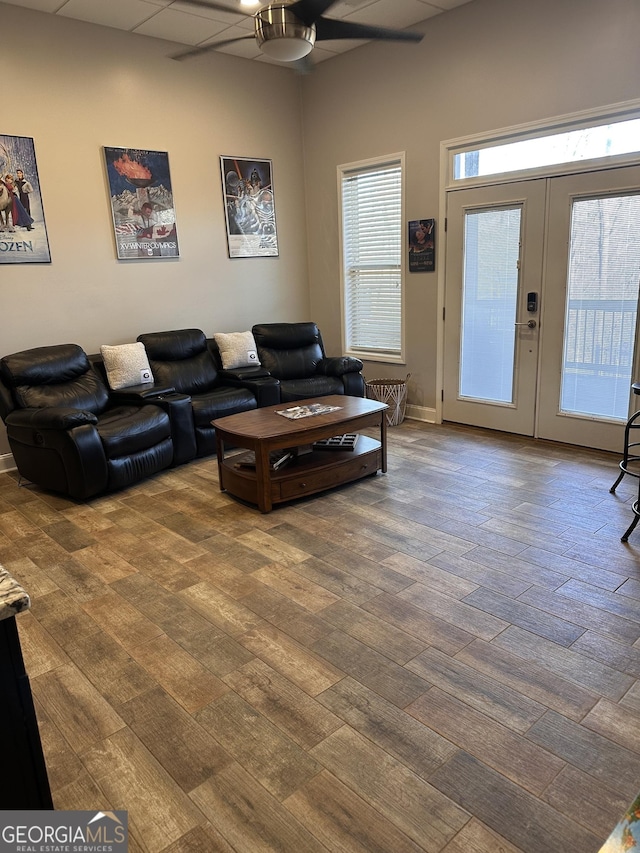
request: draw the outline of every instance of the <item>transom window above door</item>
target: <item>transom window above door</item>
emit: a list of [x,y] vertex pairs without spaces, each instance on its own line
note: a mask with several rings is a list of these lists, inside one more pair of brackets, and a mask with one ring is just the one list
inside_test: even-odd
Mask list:
[[514,128],[484,139],[460,140],[444,143],[449,152],[449,186],[453,187],[485,181],[512,180],[515,175],[538,174],[543,173],[549,175],[593,169],[599,164],[610,168],[617,159],[621,165],[640,159],[640,109],[635,105],[615,113],[571,118],[546,126]]

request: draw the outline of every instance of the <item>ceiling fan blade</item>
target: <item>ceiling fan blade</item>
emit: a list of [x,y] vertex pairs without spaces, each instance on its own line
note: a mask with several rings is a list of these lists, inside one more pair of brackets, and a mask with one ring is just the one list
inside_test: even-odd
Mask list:
[[336,4],[337,0],[298,0],[288,7],[290,11],[306,25],[309,26],[314,23],[332,6]]
[[374,26],[339,20],[320,18],[316,23],[316,41],[338,39],[373,39],[407,41],[419,42],[423,39],[424,34],[409,30],[399,30]]
[[180,61],[184,59],[196,56],[211,51],[229,44],[249,39],[255,40],[255,35],[250,35],[223,40],[195,47],[175,55],[171,56],[172,59]]
[[206,9],[215,10],[237,15],[248,17],[253,17],[253,14],[231,6],[215,2],[212,0],[181,0],[181,2],[197,7]]

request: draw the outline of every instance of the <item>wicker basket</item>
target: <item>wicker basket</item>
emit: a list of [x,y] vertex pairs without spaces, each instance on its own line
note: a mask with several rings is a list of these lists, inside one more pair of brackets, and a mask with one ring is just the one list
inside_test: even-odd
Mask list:
[[387,425],[392,426],[400,424],[404,420],[407,400],[407,384],[410,374],[408,374],[405,380],[387,379],[366,380],[366,397],[385,403],[389,406],[386,414]]

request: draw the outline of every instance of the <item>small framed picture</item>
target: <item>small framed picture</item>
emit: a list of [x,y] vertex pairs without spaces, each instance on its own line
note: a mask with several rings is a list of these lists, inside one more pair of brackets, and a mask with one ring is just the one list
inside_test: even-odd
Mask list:
[[179,258],[179,250],[168,154],[163,152],[129,148],[103,147],[109,187],[117,259],[134,259]]
[[271,160],[221,156],[221,168],[229,258],[248,258],[278,256],[278,243],[275,212],[275,202]]
[[421,220],[409,221],[408,225],[409,231],[408,239],[409,253],[409,272],[435,271],[435,219],[425,219]]

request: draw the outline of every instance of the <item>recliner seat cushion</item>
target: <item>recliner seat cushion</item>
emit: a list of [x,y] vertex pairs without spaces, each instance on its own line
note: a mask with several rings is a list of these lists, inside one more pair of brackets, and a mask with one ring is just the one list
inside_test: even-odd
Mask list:
[[118,406],[110,409],[99,417],[96,428],[102,442],[107,458],[111,460],[151,449],[156,445],[169,438],[171,433],[169,416],[158,406],[148,405],[143,407],[133,406]]
[[211,427],[211,421],[215,419],[257,408],[257,403],[254,395],[249,391],[243,388],[221,387],[209,393],[192,398],[192,405],[194,422],[197,427]]
[[127,487],[170,466],[173,458],[173,445],[171,439],[167,438],[150,448],[125,456],[107,460],[108,478],[108,487],[110,491]]
[[343,383],[339,377],[324,376],[320,375],[303,379],[283,380],[280,381],[280,392],[282,401],[287,402],[320,396],[338,394],[343,395],[345,391]]
[[59,406],[82,409],[98,415],[108,404],[108,391],[102,380],[93,369],[84,350],[76,344],[64,344],[55,346],[36,348],[6,356],[0,360],[0,374],[4,383],[11,389],[17,406],[24,408],[41,408]]

